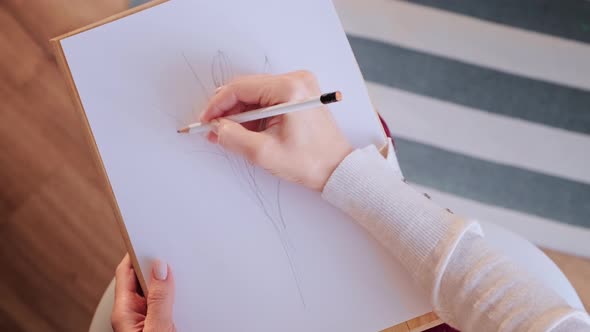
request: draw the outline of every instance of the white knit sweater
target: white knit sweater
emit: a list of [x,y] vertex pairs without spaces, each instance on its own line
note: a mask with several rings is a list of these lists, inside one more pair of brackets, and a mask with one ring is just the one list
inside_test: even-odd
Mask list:
[[462,218],[438,206],[427,197],[417,192],[404,182],[400,173],[395,173],[374,146],[352,152],[337,168],[326,183],[322,197],[351,216],[384,245],[422,287],[427,290],[436,313],[448,324],[463,331],[590,331],[590,318],[587,313],[574,310],[555,292],[545,287],[532,276],[488,245],[477,222]]

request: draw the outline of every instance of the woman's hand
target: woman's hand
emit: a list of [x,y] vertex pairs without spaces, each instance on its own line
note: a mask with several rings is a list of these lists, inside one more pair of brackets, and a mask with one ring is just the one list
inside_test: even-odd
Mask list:
[[330,112],[325,107],[281,115],[273,118],[255,121],[243,125],[224,119],[215,119],[224,116],[281,103],[300,100],[320,94],[318,83],[311,73],[304,71],[299,71],[280,75],[258,75],[242,77],[218,89],[201,116],[201,122],[211,122],[214,129],[207,135],[210,142],[217,143],[229,150],[242,155],[253,163],[284,179],[302,184],[314,190],[321,191],[333,171],[352,150],[351,146],[338,128]]
[[133,332],[137,331],[152,332],[169,332],[176,331],[173,320],[172,313],[174,298],[174,279],[167,265],[158,261],[154,265],[152,269],[150,286],[147,300],[137,292],[137,280],[129,257],[127,254],[116,269],[115,301],[111,317],[112,327],[115,332]]

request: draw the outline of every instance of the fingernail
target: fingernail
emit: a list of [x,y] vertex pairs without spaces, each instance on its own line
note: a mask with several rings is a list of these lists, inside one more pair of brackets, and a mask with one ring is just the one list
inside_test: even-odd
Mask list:
[[154,277],[158,280],[159,280],[163,281],[167,279],[168,269],[168,267],[166,263],[160,260],[156,260],[154,263],[153,267],[153,271]]
[[225,86],[219,86],[221,87],[217,87],[214,92],[214,94],[216,94],[221,91],[224,87]]

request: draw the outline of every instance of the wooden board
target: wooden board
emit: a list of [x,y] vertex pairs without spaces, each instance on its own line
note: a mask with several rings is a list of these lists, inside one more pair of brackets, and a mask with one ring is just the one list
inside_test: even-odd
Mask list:
[[[56,59],[68,86],[72,100],[84,125],[84,131],[87,144],[91,147],[96,167],[99,169],[104,186],[104,190],[108,193],[110,202],[124,242],[131,259],[133,266],[136,271],[140,271],[140,267],[132,245],[129,238],[124,222],[102,161],[91,130],[76,87],[75,85],[60,42],[63,39],[125,17],[168,1],[166,0],[155,0],[150,2],[113,15],[106,18],[51,39],[51,42]],[[142,273],[137,274],[139,282],[144,294],[147,294],[147,285]]]
[[[72,31],[54,38],[51,41],[58,64],[63,74],[70,91],[72,100],[80,115],[84,124],[85,139],[92,150],[96,166],[101,174],[104,190],[108,193],[110,201],[126,247],[130,255],[134,268],[139,271],[139,264],[130,241],[123,219],[110,184],[109,180],[94,139],[79,96],[70,71],[62,48],[60,42],[63,39],[88,30],[117,20],[168,1],[169,0],[155,0],[145,4],[111,16],[81,28]],[[425,329],[440,323],[437,317],[433,314],[429,313],[391,328],[396,329],[404,328],[409,322],[413,326],[424,323]],[[147,289],[146,282],[141,273],[138,276],[139,282],[143,290],[147,295]],[[387,152],[387,144],[378,149],[385,155]],[[415,328],[411,331],[419,331],[419,328]],[[382,135],[386,136],[384,130]]]

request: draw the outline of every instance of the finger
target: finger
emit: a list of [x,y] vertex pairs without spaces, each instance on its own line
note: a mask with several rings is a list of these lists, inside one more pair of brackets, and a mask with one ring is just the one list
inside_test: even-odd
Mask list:
[[238,123],[225,119],[220,119],[213,122],[213,134],[215,142],[222,146],[223,148],[243,156],[250,161],[259,165],[265,165],[265,157],[268,153],[268,149],[272,144],[271,138],[263,133],[248,130]]
[[237,82],[244,80],[258,80],[264,78],[272,77],[274,75],[270,74],[253,74],[251,75],[239,76],[235,78],[232,79],[230,83]]
[[310,93],[319,93],[319,89],[313,75],[304,71],[300,71],[281,75],[272,76],[268,75],[262,76],[246,76],[232,82],[225,86],[221,87],[215,95],[210,100],[204,112],[201,116],[201,121],[208,122],[215,118],[222,116],[236,107],[241,104],[250,105],[256,105],[261,107],[270,106],[275,104],[308,97]]
[[137,288],[135,279],[135,275],[133,269],[130,258],[127,253],[116,269],[115,276],[115,298],[120,297],[127,293],[135,293]]
[[173,308],[175,292],[175,285],[173,276],[167,264],[161,261],[156,261],[152,269],[152,276],[147,301],[148,307],[144,331],[174,331],[173,314]]
[[249,111],[258,108],[256,105],[249,105],[241,103],[237,103],[235,106],[224,112],[221,114],[225,117],[236,114]]
[[129,255],[126,255],[116,269],[115,278],[115,299],[111,315],[111,322],[115,330],[124,330],[132,328],[135,325],[137,314],[145,314],[145,300],[136,293],[137,287],[137,279],[130,260]]
[[258,101],[258,97],[268,86],[269,77],[247,76],[231,82],[227,85],[221,87],[217,90],[215,95],[210,99],[200,119],[203,122],[207,122],[215,118],[226,115],[231,111],[247,105],[259,105]]

